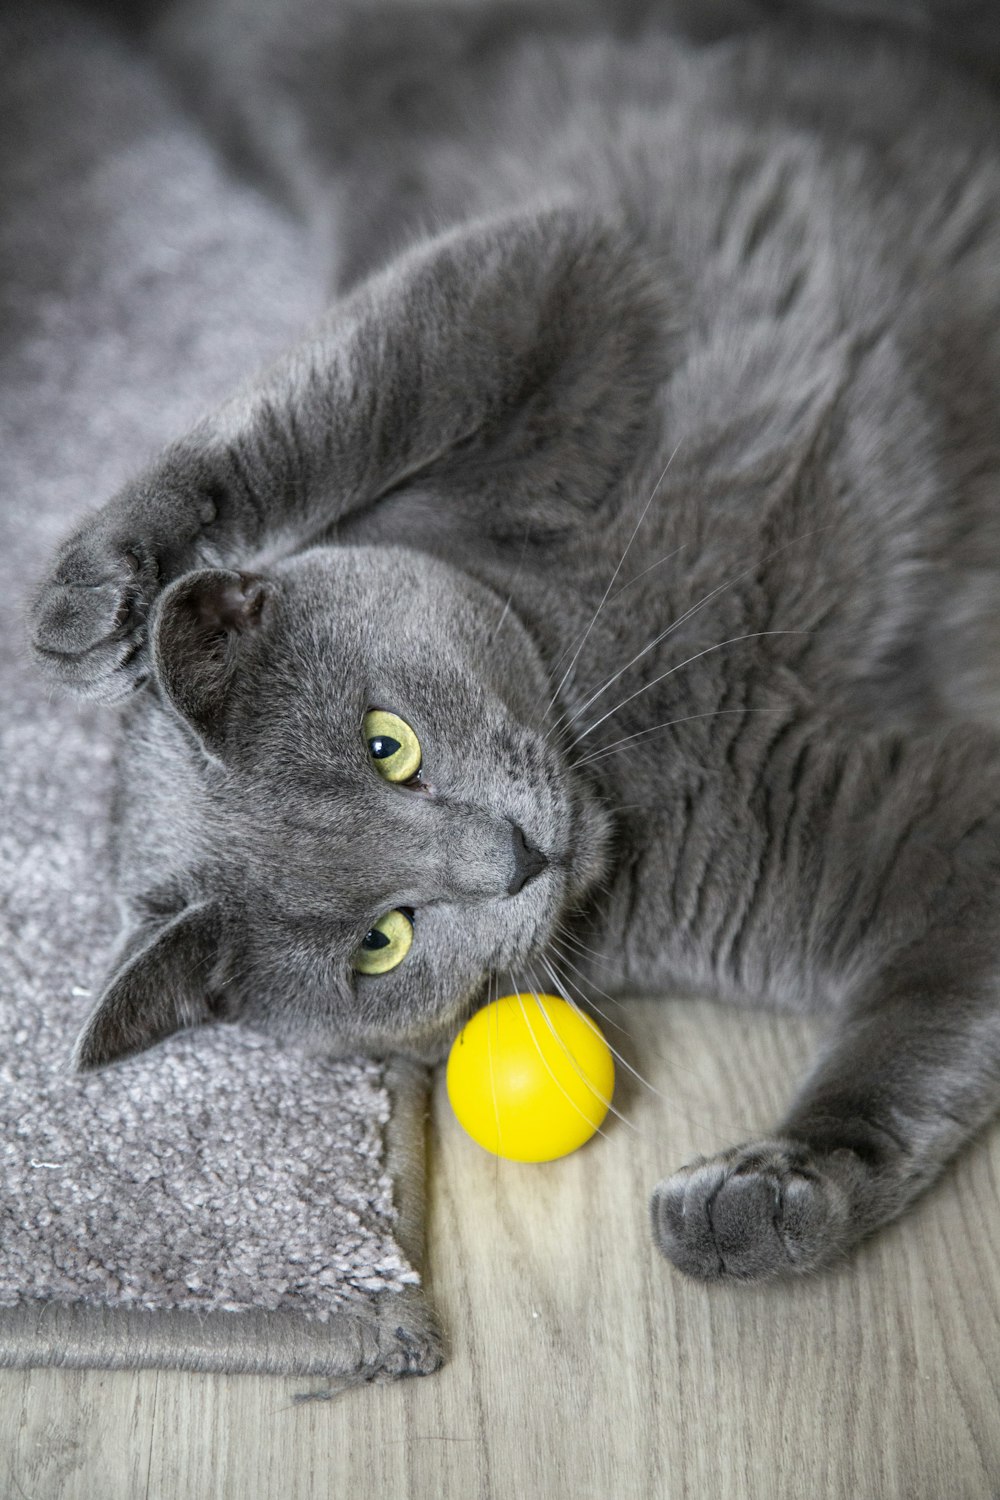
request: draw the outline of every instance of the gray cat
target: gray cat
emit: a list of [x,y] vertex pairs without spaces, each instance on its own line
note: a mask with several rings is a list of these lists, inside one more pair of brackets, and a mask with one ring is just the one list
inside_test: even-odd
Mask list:
[[91,516],[63,547],[34,602],[34,649],[54,685],[123,709],[119,837],[127,936],[77,1049],[78,1066],[93,1069],[212,1018],[235,1019],[315,1047],[439,1053],[463,1018],[498,989],[552,987],[582,998],[679,990],[827,1015],[828,1047],[775,1133],[667,1177],[651,1202],[655,1242],[681,1270],[705,1279],[761,1280],[824,1266],[907,1205],[1000,1105],[1000,778],[997,579],[1000,562],[1000,114],[986,49],[999,35],[984,6],[953,41],[984,66],[949,59],[947,40],[849,20],[714,13],[718,36],[685,34],[676,13],[625,5],[245,6],[234,0],[163,25],[158,37],[233,150],[265,167],[335,248],[336,300],[314,333]]

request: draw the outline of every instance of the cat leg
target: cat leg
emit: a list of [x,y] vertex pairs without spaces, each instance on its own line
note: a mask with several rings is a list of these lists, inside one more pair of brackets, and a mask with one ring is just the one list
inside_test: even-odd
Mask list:
[[386,540],[417,540],[428,524],[426,489],[432,486],[436,525],[458,516],[481,537],[570,526],[600,500],[631,462],[652,410],[664,356],[661,276],[623,236],[588,212],[569,207],[539,209],[449,232],[408,255],[334,307],[310,338],[166,453],[81,526],[65,543],[33,604],[33,637],[37,659],[55,685],[107,703],[128,696],[148,675],[147,615],[164,586],[193,567],[244,567],[270,547],[287,553],[330,538],[339,523],[420,482],[426,493],[412,526],[387,532]]
[[[877,760],[886,774],[879,811],[857,821],[836,815],[837,792],[819,829],[822,857],[787,875],[803,880],[817,919],[803,918],[814,963],[829,963],[833,985],[844,994],[829,1045],[774,1135],[690,1165],[658,1185],[651,1204],[654,1239],[679,1269],[704,1280],[760,1281],[815,1270],[839,1258],[875,1228],[893,1219],[935,1178],[944,1164],[1000,1107],[1000,758],[995,738],[964,728],[867,757],[866,775]],[[825,785],[843,789],[853,780],[847,771]],[[853,840],[850,848],[837,848],[837,836]],[[800,905],[786,892],[790,915]]]

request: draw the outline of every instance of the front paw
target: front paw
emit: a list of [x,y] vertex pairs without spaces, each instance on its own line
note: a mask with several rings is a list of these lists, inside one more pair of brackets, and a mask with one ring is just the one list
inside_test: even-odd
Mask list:
[[[693,1164],[661,1182],[652,1195],[651,1211],[654,1240],[666,1257],[685,1273],[705,1281],[729,1280],[759,1282],[812,1271],[836,1258],[850,1239],[849,1194],[835,1158],[816,1155],[800,1143],[780,1140],[751,1144]],[[836,1152],[836,1158],[852,1154]]]
[[119,702],[137,688],[148,674],[146,617],[160,586],[158,561],[137,543],[112,543],[93,531],[80,533],[64,546],[51,573],[36,594],[31,613],[32,643],[39,666],[52,684],[79,696],[105,703]]

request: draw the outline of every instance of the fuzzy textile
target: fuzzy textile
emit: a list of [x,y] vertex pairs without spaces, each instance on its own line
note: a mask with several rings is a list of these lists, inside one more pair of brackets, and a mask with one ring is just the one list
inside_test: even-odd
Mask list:
[[231,179],[150,68],[96,18],[40,3],[0,15],[0,792],[0,1364],[153,1365],[326,1375],[346,1381],[435,1368],[441,1351],[416,1270],[422,1215],[423,1074],[402,1064],[308,1058],[234,1026],[178,1035],[148,1054],[86,1078],[69,1072],[69,1054],[117,933],[108,846],[115,713],[51,701],[34,676],[22,639],[25,595],[68,526],[303,325],[319,300],[317,278],[296,230],[250,188]]

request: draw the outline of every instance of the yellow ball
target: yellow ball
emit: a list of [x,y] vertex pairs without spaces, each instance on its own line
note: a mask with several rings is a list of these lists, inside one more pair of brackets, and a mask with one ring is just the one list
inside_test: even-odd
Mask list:
[[446,1080],[449,1098],[460,1124],[478,1144],[499,1157],[522,1162],[552,1161],[579,1148],[598,1130],[608,1112],[614,1085],[614,1066],[611,1052],[597,1025],[561,998],[550,995],[518,994],[503,997],[477,1012],[454,1040],[448,1060]]

